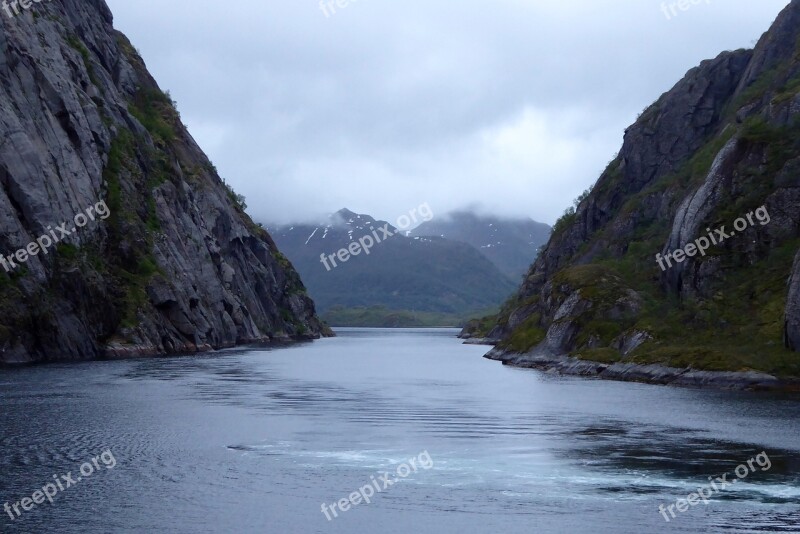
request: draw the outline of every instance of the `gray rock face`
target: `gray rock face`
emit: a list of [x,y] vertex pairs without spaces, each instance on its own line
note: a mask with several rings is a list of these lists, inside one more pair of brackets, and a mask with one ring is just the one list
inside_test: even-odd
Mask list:
[[800,351],[800,252],[798,252],[794,264],[793,273],[789,283],[789,287],[788,300],[786,310],[786,324],[785,329],[786,337],[785,341],[788,348],[795,351]]
[[0,15],[0,254],[9,256],[64,222],[73,227],[74,216],[101,202],[110,209],[110,217],[93,221],[65,237],[45,254],[38,254],[7,273],[0,267],[0,361],[20,362],[188,352],[291,337],[317,337],[325,331],[294,269],[280,254],[268,234],[251,221],[179,119],[171,100],[161,92],[132,45],[112,27],[112,14],[103,0],[62,0],[38,3],[14,18]]
[[[736,163],[739,151],[740,140],[735,137],[729,141],[725,145],[716,156],[706,179],[698,189],[685,197],[673,219],[672,230],[665,247],[661,252],[665,256],[674,251],[683,249],[698,238],[707,235],[707,230],[704,223],[725,198],[725,190],[729,185],[729,178]],[[666,271],[666,277],[672,289],[677,291],[684,290],[688,294],[693,293],[691,285],[682,286],[682,281],[693,262],[688,258],[685,262],[677,263]]]
[[752,57],[752,51],[741,50],[734,52],[726,52],[714,59],[703,62],[700,66],[690,70],[680,82],[643,113],[634,125],[627,129],[621,154],[624,162],[624,172],[627,194],[637,192],[652,181],[677,170],[689,158],[705,144],[708,136],[715,133],[725,109]]

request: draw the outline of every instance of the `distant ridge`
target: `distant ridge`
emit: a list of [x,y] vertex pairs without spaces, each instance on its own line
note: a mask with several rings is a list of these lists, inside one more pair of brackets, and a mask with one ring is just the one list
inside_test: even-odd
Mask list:
[[545,244],[551,235],[552,229],[549,225],[537,222],[529,218],[504,218],[486,215],[480,215],[470,211],[462,210],[425,222],[411,232],[411,236],[436,236],[469,244],[478,250],[507,276],[515,281],[519,281],[536,257],[539,248]]
[[[279,248],[298,270],[323,316],[335,308],[385,308],[393,313],[403,311],[428,312],[463,316],[496,308],[513,293],[516,284],[471,245],[438,237],[432,238],[406,237],[390,224],[367,215],[343,209],[328,217],[325,223],[270,226],[270,232]],[[395,235],[372,247],[369,255],[360,254],[328,271],[319,256],[334,254],[386,225]]]

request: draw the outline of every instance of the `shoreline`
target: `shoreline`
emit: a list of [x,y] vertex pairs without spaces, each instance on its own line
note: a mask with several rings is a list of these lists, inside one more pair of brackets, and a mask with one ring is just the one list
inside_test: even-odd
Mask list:
[[[494,348],[483,357],[513,367],[535,369],[547,373],[617,381],[643,383],[656,385],[746,391],[770,391],[800,393],[800,379],[791,379],[781,378],[760,371],[706,371],[689,368],[676,368],[658,364],[645,364],[618,362],[612,364],[585,360],[569,356],[534,352],[523,354],[509,352]],[[480,344],[488,344],[486,339]]]
[[125,345],[117,343],[110,343],[103,349],[103,353],[99,356],[76,359],[60,358],[44,360],[23,360],[19,361],[0,359],[0,369],[11,369],[32,366],[65,363],[77,363],[162,358],[182,358],[201,355],[205,355],[238,349],[278,348],[311,342],[333,336],[327,335],[304,335],[302,336],[287,336],[265,337],[260,339],[246,340],[238,343],[215,346],[207,344],[196,346],[185,345],[178,350],[167,352],[160,350],[156,347],[147,345]]

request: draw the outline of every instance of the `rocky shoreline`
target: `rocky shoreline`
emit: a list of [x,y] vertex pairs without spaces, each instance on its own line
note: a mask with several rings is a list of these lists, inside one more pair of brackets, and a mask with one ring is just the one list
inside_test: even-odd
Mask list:
[[765,373],[754,371],[738,372],[706,371],[689,368],[675,368],[657,364],[641,364],[622,362],[612,364],[582,360],[569,356],[533,352],[525,354],[509,353],[495,347],[483,357],[511,366],[535,369],[543,372],[568,376],[588,377],[601,379],[683,387],[692,387],[749,391],[775,391],[800,392],[800,379],[784,379]]
[[[133,345],[113,343],[109,344],[101,356],[88,360],[84,359],[80,361],[109,361],[154,358],[166,358],[192,356],[236,349],[250,349],[283,347],[312,342],[323,337],[336,337],[328,333],[324,336],[318,334],[312,335],[307,335],[265,337],[251,340],[245,340],[240,343],[228,344],[217,346],[213,346],[209,344],[195,345],[186,345],[170,353],[166,353],[153,345]],[[31,365],[39,365],[45,363],[56,363],[53,361],[36,361],[24,359],[15,360],[11,359],[0,359],[0,369]]]

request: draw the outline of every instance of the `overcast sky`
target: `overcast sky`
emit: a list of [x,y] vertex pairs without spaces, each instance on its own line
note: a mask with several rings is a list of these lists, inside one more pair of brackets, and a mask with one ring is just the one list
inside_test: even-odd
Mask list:
[[668,19],[660,0],[358,0],[325,15],[317,0],[170,0],[107,0],[115,15],[115,26],[129,36],[162,88],[171,92],[188,127],[225,179],[247,198],[251,215],[261,222],[294,222],[345,208],[391,221],[427,201],[437,215],[469,205],[499,215],[523,215],[552,224],[577,195],[593,184],[620,147],[623,131],[641,111],[701,61],[726,50],[752,46],[789,0],[702,0]]

